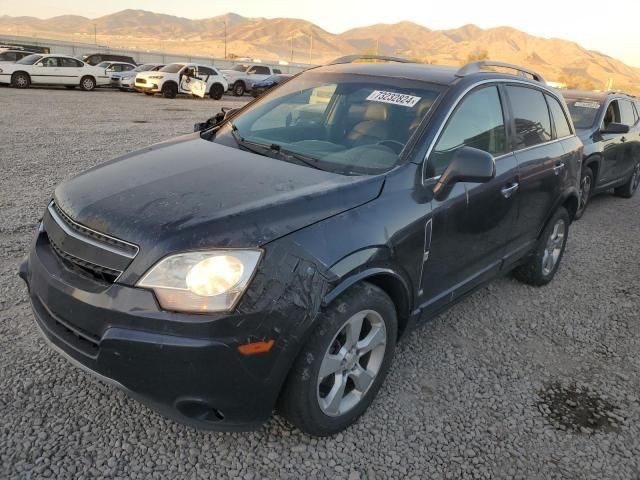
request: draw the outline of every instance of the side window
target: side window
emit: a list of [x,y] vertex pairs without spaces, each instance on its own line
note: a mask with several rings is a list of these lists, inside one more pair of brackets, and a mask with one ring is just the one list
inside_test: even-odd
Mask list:
[[614,100],[608,106],[604,116],[603,123],[604,128],[608,127],[610,123],[621,123],[620,111],[618,101]]
[[433,176],[441,175],[450,163],[455,153],[461,148],[467,146],[482,150],[497,156],[507,153],[506,142],[506,133],[502,107],[497,87],[493,86],[474,91],[462,100],[462,102],[450,118],[429,159],[429,165]]
[[282,74],[282,71],[279,69],[275,69],[274,67],[273,72],[275,74]]
[[633,106],[630,101],[624,100],[619,100],[621,119],[621,123],[631,126],[635,125],[636,122],[634,113]]
[[133,65],[126,64],[122,66],[122,71],[129,71],[135,68]]
[[61,65],[62,67],[77,68],[82,66],[82,64],[78,61],[74,59],[70,58],[62,58],[61,61],[62,61]]
[[251,73],[262,75],[269,75],[269,68],[264,66],[255,66],[250,70],[250,74]]
[[214,70],[208,67],[202,66],[198,66],[198,72],[199,76],[215,75],[215,74]]
[[551,113],[554,122],[555,128],[556,138],[563,138],[571,135],[572,131],[569,123],[562,107],[558,100],[551,96],[546,95],[547,100]]
[[0,60],[13,62],[17,60],[18,60],[18,54],[15,52],[6,52],[0,55]]
[[40,65],[41,64],[45,67],[50,68],[54,67],[58,67],[58,58],[56,57],[47,57],[40,61]]
[[506,86],[513,112],[516,130],[515,149],[521,149],[530,147],[550,141],[552,139],[551,128],[550,113],[542,92],[532,88],[516,86]]

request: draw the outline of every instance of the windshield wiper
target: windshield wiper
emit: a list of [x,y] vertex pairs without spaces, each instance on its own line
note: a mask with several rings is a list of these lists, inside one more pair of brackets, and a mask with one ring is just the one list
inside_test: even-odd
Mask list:
[[276,158],[268,153],[275,154],[281,159],[288,161],[294,160],[312,168],[324,171],[323,169],[316,165],[317,159],[295,152],[283,148],[279,145],[274,143],[269,145],[247,140],[241,135],[237,127],[231,122],[229,122],[232,136],[238,145],[253,153],[270,156],[272,158]]

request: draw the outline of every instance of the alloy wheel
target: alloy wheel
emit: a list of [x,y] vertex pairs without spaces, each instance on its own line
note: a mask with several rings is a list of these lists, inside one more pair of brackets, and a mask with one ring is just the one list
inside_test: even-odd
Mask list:
[[334,417],[339,416],[355,407],[363,398],[373,383],[381,368],[385,355],[387,336],[385,323],[382,317],[378,312],[371,310],[364,310],[353,315],[346,321],[335,336],[325,354],[320,367],[317,388],[317,398],[322,412],[328,416]]
[[542,260],[543,274],[546,276],[551,274],[557,264],[561,254],[564,243],[566,228],[565,222],[560,218],[554,225],[551,235],[549,236]]
[[589,175],[585,175],[582,180],[581,186],[580,199],[580,207],[579,205],[580,210],[584,209],[587,204],[589,200],[592,186],[592,180]]

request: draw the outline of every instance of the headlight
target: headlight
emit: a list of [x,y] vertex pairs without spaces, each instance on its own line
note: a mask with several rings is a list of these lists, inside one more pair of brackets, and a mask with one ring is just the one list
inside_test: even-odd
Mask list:
[[261,250],[216,250],[178,254],[167,257],[156,264],[142,277],[136,286],[153,290],[162,308],[167,310],[198,313],[228,311],[234,308],[251,280],[262,254]]

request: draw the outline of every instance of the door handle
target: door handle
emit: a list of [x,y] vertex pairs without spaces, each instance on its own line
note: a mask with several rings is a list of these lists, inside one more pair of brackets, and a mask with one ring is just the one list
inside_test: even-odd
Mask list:
[[518,191],[519,187],[519,183],[516,182],[516,183],[503,187],[501,190],[503,196],[508,199],[516,192]]
[[564,168],[565,168],[565,164],[564,163],[555,164],[557,165],[553,168],[555,175],[559,175]]

